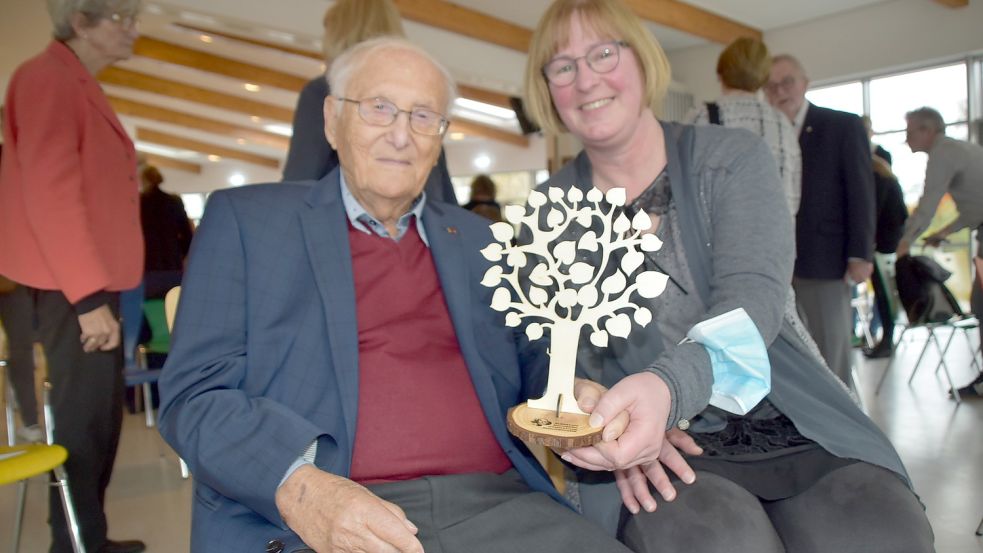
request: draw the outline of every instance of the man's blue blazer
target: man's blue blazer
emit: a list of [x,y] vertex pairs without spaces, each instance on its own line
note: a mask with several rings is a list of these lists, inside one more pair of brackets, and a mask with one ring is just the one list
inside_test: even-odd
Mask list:
[[[275,490],[288,468],[314,439],[318,443],[316,466],[343,477],[349,474],[358,406],[358,346],[354,284],[348,238],[348,222],[340,192],[338,169],[319,181],[260,185],[214,192],[194,241],[184,281],[171,349],[161,380],[160,432],[189,465],[195,480],[192,532],[192,551],[259,551],[269,539],[283,535],[286,527],[274,503]],[[543,344],[524,342],[524,337],[504,325],[503,317],[489,308],[492,290],[479,284],[489,264],[478,251],[492,241],[487,221],[455,206],[427,201],[422,220],[459,344],[482,408],[500,445],[530,487],[560,499],[544,471],[529,451],[506,431],[506,409],[544,390],[547,363]]]

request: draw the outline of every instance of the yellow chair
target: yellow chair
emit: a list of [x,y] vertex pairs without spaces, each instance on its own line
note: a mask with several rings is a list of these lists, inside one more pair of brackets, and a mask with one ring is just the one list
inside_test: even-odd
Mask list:
[[74,553],[86,553],[81,540],[77,518],[63,465],[67,459],[68,453],[64,447],[52,443],[53,429],[48,398],[51,383],[45,382],[44,397],[44,421],[48,444],[34,444],[7,446],[0,446],[0,485],[19,483],[18,502],[15,512],[15,520],[12,549],[16,553],[19,549],[28,479],[50,472],[53,477],[50,485],[58,488],[69,529]]
[[[167,329],[169,334],[173,329],[174,321],[180,296],[181,286],[176,286],[167,292],[164,299],[164,312]],[[184,460],[179,458],[181,474],[182,478],[187,479],[190,475],[188,467]]]

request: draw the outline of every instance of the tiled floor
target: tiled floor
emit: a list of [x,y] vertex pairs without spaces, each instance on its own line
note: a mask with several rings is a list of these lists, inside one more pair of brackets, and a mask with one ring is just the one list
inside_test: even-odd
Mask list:
[[[936,537],[936,548],[939,553],[983,553],[983,538],[973,535],[983,513],[983,399],[969,399],[958,406],[947,398],[943,375],[932,373],[938,356],[927,355],[911,386],[906,383],[924,336],[914,336],[915,340],[899,350],[900,358],[890,370],[881,393],[875,397],[874,389],[887,364],[886,360],[862,362],[859,372],[864,401],[872,417],[889,435],[906,463],[916,488],[926,506]],[[111,536],[117,538],[140,538],[146,542],[150,553],[188,551],[191,481],[180,478],[177,458],[154,430],[145,428],[142,415],[128,415],[125,420],[121,446],[113,481],[108,491],[108,510]],[[42,479],[34,479],[29,487],[22,551],[32,553],[46,551],[48,541],[46,521],[46,493]],[[12,511],[16,496],[15,486],[0,487],[0,550],[5,549],[11,532]],[[955,343],[949,359],[957,383],[964,383],[972,377],[967,350],[962,343]]]

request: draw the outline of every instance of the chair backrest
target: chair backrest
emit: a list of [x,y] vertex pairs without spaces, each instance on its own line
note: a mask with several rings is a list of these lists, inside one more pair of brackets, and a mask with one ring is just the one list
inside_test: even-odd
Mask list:
[[170,344],[170,335],[165,316],[164,300],[160,299],[146,299],[143,304],[143,312],[151,332],[151,338],[145,345],[148,352],[157,353],[168,353]]
[[917,324],[945,322],[955,316],[964,316],[964,312],[949,289],[943,284],[951,274],[932,259],[924,256],[904,256],[896,262],[896,281],[901,301],[906,310],[909,321],[913,324]]
[[175,318],[181,291],[181,286],[176,286],[168,291],[164,299],[165,318],[168,330],[172,330]]
[[134,367],[136,363],[136,351],[139,344],[139,338],[143,316],[142,308],[144,296],[144,287],[142,283],[138,287],[120,292],[120,307],[122,342],[125,365],[128,369]]

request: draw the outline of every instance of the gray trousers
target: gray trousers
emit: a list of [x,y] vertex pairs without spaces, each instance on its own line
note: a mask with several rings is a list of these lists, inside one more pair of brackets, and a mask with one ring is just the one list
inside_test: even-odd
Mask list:
[[676,481],[677,497],[673,502],[660,502],[655,512],[625,516],[620,533],[622,541],[637,553],[684,551],[688,553],[715,553],[724,551],[766,553],[933,553],[934,536],[924,511],[913,492],[894,474],[880,467],[858,462],[831,472],[804,492],[784,500],[765,502],[726,479],[711,473],[698,472],[696,482],[688,486]]
[[630,553],[627,548],[586,519],[542,493],[531,491],[514,469],[500,475],[484,473],[439,476],[367,486],[373,493],[400,506],[419,530],[417,535],[427,553],[498,553],[510,551],[523,551],[541,553],[606,552]]
[[851,381],[851,340],[852,318],[850,306],[850,288],[844,280],[806,279],[795,277],[793,283],[799,310],[805,324],[830,369],[849,387]]

